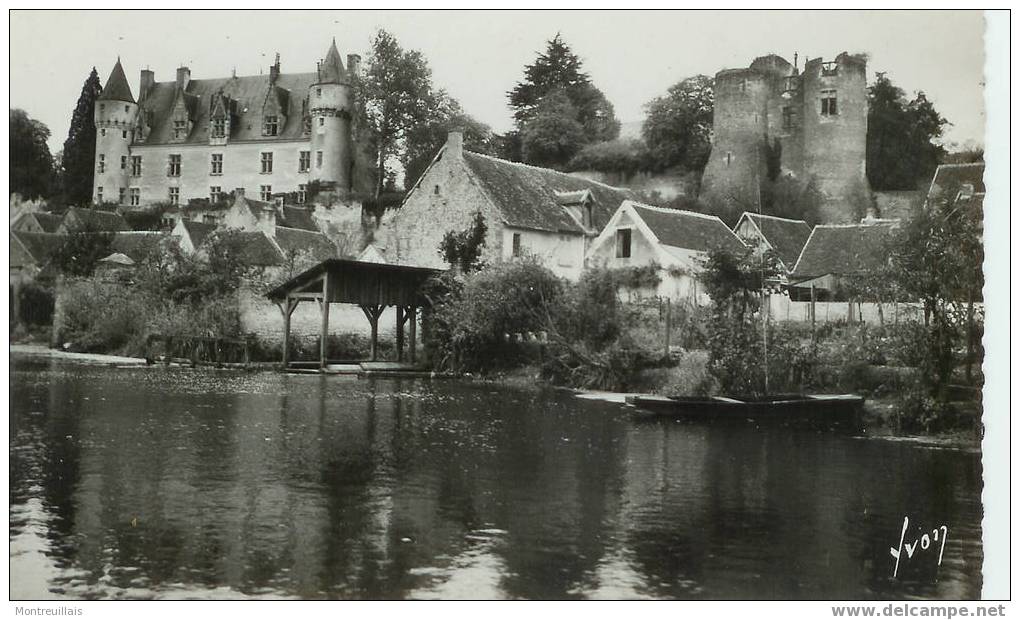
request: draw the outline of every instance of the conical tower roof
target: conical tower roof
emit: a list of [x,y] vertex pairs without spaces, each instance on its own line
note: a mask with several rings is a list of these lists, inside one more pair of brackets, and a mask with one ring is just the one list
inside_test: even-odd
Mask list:
[[325,58],[319,66],[319,83],[328,84],[337,84],[341,83],[345,74],[345,70],[334,38]]
[[134,99],[119,58],[119,57],[98,99],[101,100],[111,100],[135,103]]

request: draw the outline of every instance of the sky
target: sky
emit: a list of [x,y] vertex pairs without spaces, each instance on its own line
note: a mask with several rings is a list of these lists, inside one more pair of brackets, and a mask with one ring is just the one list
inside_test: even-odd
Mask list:
[[188,65],[194,78],[246,75],[265,73],[278,52],[283,72],[312,72],[334,36],[343,58],[349,53],[367,55],[373,33],[380,27],[392,32],[405,48],[421,50],[432,67],[434,84],[457,98],[468,113],[501,132],[512,127],[506,94],[523,76],[523,70],[557,32],[582,60],[586,71],[615,107],[619,121],[638,124],[644,117],[644,105],[684,78],[747,65],[756,57],[774,52],[790,60],[820,57],[830,60],[843,51],[869,54],[869,83],[881,71],[909,94],[921,89],[951,125],[944,131],[946,143],[983,144],[984,18],[980,11],[768,11],[531,11],[509,12],[425,11],[293,11],[289,12],[225,11],[12,11],[10,21],[10,105],[45,123],[52,132],[50,147],[54,153],[61,149],[81,87],[94,65],[104,84],[119,55],[136,97],[140,69],[152,68],[158,81],[173,80],[177,66]]

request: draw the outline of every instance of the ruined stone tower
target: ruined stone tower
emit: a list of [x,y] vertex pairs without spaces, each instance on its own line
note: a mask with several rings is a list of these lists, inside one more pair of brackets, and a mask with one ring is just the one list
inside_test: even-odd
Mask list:
[[702,196],[735,212],[758,210],[760,182],[769,176],[771,160],[773,174],[791,176],[806,185],[811,183],[822,196],[819,217],[823,223],[846,223],[858,221],[869,198],[865,170],[867,121],[866,60],[843,52],[831,63],[818,58],[806,61],[803,73],[777,54],[757,58],[748,68],[722,70],[716,76],[712,150],[702,181]]

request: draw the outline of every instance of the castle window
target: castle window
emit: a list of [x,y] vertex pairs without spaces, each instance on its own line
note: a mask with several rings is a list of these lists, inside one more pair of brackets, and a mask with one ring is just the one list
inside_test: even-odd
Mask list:
[[131,188],[129,194],[130,206],[138,206],[140,203],[140,188]]
[[434,195],[439,196],[440,194],[440,187],[438,184],[434,186]]
[[202,222],[206,224],[216,224],[216,216],[211,214],[203,214],[202,218]]
[[821,64],[821,75],[826,76],[833,76],[837,75],[838,71],[838,64],[835,62],[827,62]]
[[298,204],[304,204],[307,199],[307,184],[299,184],[298,186],[297,199]]
[[184,139],[187,135],[187,120],[173,120],[173,135],[174,139]]
[[310,169],[311,158],[310,155],[310,151],[300,151],[299,156],[299,172],[308,172]]
[[126,190],[126,188],[121,187],[118,191],[118,204],[124,204],[125,200]]
[[106,129],[101,127],[100,132],[101,137],[105,137],[106,135]]
[[181,155],[177,154],[169,154],[168,172],[168,176],[173,177],[179,177],[181,173]]
[[631,240],[632,230],[628,228],[624,229],[618,229],[616,233],[616,258],[631,258]]
[[124,108],[125,113],[129,113],[129,106],[127,105],[125,105]]
[[171,204],[175,205],[179,204],[180,194],[180,188],[176,187],[172,187],[168,189],[168,199]]
[[727,167],[731,165],[733,157],[731,152],[727,152],[725,155],[725,162]]
[[103,201],[103,186],[98,186],[96,190],[96,203],[100,205]]
[[316,154],[316,166],[317,170],[322,168],[323,158],[323,152],[321,151],[317,151]]
[[263,135],[270,136],[276,136],[278,133],[278,115],[267,115],[264,120]]
[[210,175],[221,175],[223,171],[223,154],[211,154],[211,168]]
[[123,130],[122,133],[122,137],[123,139],[127,139],[128,137],[128,132],[125,130]]
[[319,123],[318,123],[320,127],[324,126],[324,117],[319,117]]
[[125,170],[127,167],[127,156],[121,156],[120,167],[121,170]]
[[821,114],[824,116],[834,116],[838,114],[836,90],[821,90]]
[[105,154],[99,154],[98,157],[97,170],[100,174],[105,172]]
[[261,174],[271,174],[273,171],[273,153],[269,152],[262,152],[261,155]]
[[220,201],[222,193],[221,190],[221,186],[210,186],[210,203],[214,204]]
[[322,94],[322,89],[320,88],[316,88],[316,96],[317,98],[321,98]]
[[136,177],[141,176],[142,170],[142,156],[131,156],[131,175]]
[[103,104],[101,103],[99,107],[100,107],[100,112],[104,112],[105,110],[105,104]]
[[225,119],[221,118],[213,119],[213,124],[212,137],[217,138],[221,138],[225,137]]
[[272,198],[272,185],[260,185],[260,198],[262,201],[269,202]]
[[782,126],[784,131],[789,131],[793,129],[794,121],[794,112],[791,106],[784,106],[782,109]]
[[515,232],[512,236],[512,256],[517,257],[521,256],[521,233]]

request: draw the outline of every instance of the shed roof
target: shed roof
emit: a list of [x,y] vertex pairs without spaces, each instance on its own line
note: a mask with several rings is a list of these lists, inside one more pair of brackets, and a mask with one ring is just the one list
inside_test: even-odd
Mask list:
[[350,303],[362,305],[422,305],[424,301],[420,294],[421,284],[440,271],[433,269],[383,263],[366,262],[342,259],[329,259],[301,273],[270,291],[267,296],[274,300],[281,300],[294,295],[321,295],[323,278],[328,276],[327,298],[330,303]]
[[809,279],[829,274],[840,275],[852,275],[882,269],[887,263],[898,226],[898,222],[877,222],[868,224],[844,225],[819,225],[814,228],[798,260],[791,276],[798,279]]
[[740,217],[750,219],[789,271],[793,269],[804,246],[812,231],[811,227],[804,221],[746,212]]
[[652,231],[663,245],[702,252],[718,249],[737,251],[744,249],[744,245],[736,235],[717,217],[689,211],[649,206],[631,201],[627,203]]

